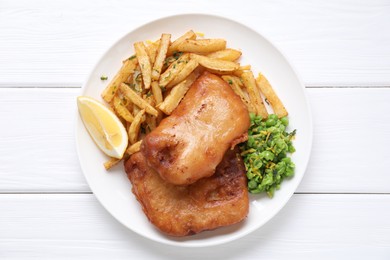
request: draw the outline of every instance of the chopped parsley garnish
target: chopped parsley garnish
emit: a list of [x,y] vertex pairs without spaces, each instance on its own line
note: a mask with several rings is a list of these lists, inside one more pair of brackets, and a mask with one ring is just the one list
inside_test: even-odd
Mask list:
[[182,56],[183,52],[175,52],[174,51],[173,56],[176,60],[180,58]]

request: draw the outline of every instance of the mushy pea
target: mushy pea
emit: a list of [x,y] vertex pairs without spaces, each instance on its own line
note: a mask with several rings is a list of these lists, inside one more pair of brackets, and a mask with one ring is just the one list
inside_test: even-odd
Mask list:
[[250,113],[251,125],[248,131],[248,140],[241,145],[241,153],[246,167],[248,182],[248,190],[252,193],[257,193],[266,192],[269,197],[273,197],[275,190],[278,190],[284,178],[293,176],[295,166],[288,155],[295,151],[292,141],[297,131],[295,130],[289,133],[285,131],[289,123],[287,117],[279,118],[274,114],[269,115],[266,120],[262,120],[261,116],[257,116]]

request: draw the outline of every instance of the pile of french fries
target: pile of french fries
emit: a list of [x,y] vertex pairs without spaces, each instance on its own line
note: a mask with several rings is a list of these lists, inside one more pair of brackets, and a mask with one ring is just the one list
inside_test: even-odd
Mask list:
[[[287,116],[287,111],[266,78],[261,74],[255,79],[250,65],[242,66],[237,62],[242,54],[240,50],[227,48],[225,39],[205,39],[191,30],[172,42],[170,34],[162,34],[160,39],[156,41],[138,42],[134,43],[135,54],[124,61],[121,68],[101,94],[102,98],[107,102],[122,121],[128,132],[129,144],[124,156],[125,158],[140,150],[141,143],[144,136],[153,130],[165,116],[170,115],[180,102],[192,84],[203,71],[207,70],[222,77],[232,88],[241,99],[247,107],[249,112],[260,115],[265,119],[268,115],[267,107],[280,117]],[[103,165],[108,170],[119,162],[119,159],[112,158]]]

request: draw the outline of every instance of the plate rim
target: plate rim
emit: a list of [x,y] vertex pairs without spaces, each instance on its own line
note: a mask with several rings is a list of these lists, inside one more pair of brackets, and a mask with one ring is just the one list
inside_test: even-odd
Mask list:
[[155,19],[153,19],[132,28],[112,42],[96,61],[88,73],[79,92],[80,96],[84,92],[93,73],[106,56],[112,49],[115,46],[131,34],[143,27],[165,20],[185,18],[189,16],[200,17],[204,17],[223,20],[236,24],[247,29],[260,36],[277,51],[286,62],[291,69],[300,85],[305,101],[305,106],[309,121],[307,123],[309,127],[308,132],[310,136],[306,136],[308,147],[307,155],[302,164],[303,173],[298,180],[294,191],[283,199],[272,213],[264,220],[257,225],[235,236],[229,237],[222,237],[216,241],[211,241],[206,244],[194,244],[182,242],[174,240],[169,240],[163,239],[159,240],[132,229],[125,224],[122,220],[117,218],[105,205],[99,195],[92,190],[91,181],[85,171],[83,164],[80,159],[80,154],[79,137],[77,133],[79,126],[79,113],[76,107],[75,126],[74,130],[75,136],[75,142],[77,155],[80,167],[84,177],[89,187],[101,206],[117,221],[127,229],[142,237],[158,243],[173,246],[188,248],[198,248],[215,246],[233,242],[244,237],[253,232],[259,229],[267,223],[284,208],[293,195],[300,184],[306,172],[312,154],[313,138],[313,120],[312,113],[308,97],[307,91],[300,75],[294,65],[285,53],[281,49],[278,45],[271,41],[265,36],[259,30],[247,25],[240,21],[223,16],[214,14],[196,13],[189,12],[165,16]]

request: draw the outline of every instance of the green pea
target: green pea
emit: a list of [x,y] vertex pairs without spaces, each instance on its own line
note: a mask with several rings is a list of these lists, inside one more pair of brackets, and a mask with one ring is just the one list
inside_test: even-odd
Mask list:
[[287,168],[285,172],[285,176],[288,177],[290,177],[294,175],[294,172],[292,168]]
[[284,132],[286,127],[285,125],[281,124],[278,126],[280,132]]
[[274,154],[270,151],[264,151],[263,153],[262,151],[263,158],[264,158],[269,161],[272,161],[274,158]]
[[293,145],[289,145],[288,147],[288,151],[291,153],[294,153],[296,151],[294,146]]
[[287,164],[290,164],[291,162],[291,158],[290,157],[286,157],[281,160],[281,161]]
[[249,135],[248,140],[247,142],[248,146],[253,147],[254,142],[255,144],[255,140],[251,135],[250,137]]
[[250,189],[254,189],[258,186],[256,181],[252,180],[248,182],[248,188]]
[[267,118],[266,125],[268,127],[277,125],[276,124],[276,120],[275,120],[271,118],[269,118],[268,120]]
[[254,190],[249,190],[250,192],[254,194],[260,193],[263,191],[259,189],[252,189]]
[[287,117],[282,117],[280,120],[283,125],[286,126],[289,124],[289,121]]
[[278,116],[275,114],[270,114],[268,117],[268,119],[272,119],[276,121],[277,119],[278,121]]

